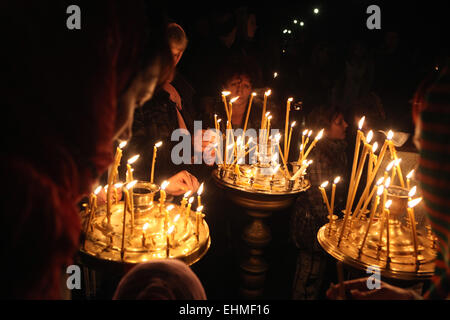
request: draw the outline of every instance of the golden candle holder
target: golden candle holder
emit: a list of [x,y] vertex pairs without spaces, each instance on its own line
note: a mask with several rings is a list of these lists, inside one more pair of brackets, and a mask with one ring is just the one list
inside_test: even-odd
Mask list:
[[[354,220],[345,229],[350,229],[339,244],[339,238],[343,224],[343,218],[335,221],[335,228],[330,228],[329,224],[322,226],[317,235],[318,241],[325,251],[338,260],[354,268],[366,271],[370,267],[379,269],[382,276],[393,279],[404,280],[427,280],[434,274],[434,262],[436,254],[436,249],[433,237],[429,236],[429,231],[422,229],[416,231],[417,247],[417,260],[415,255],[414,238],[410,227],[401,220],[407,211],[408,201],[408,190],[399,186],[392,186],[388,188],[387,199],[392,201],[389,217],[389,241],[387,237],[386,219],[383,215],[376,212],[368,232],[369,220],[366,216],[367,212]],[[386,248],[389,243],[389,250]]]
[[[126,213],[124,229],[124,201],[112,204],[111,211],[111,224],[109,228],[106,219],[106,205],[99,206],[91,220],[91,228],[86,231],[84,244],[80,250],[81,261],[90,266],[112,270],[122,271],[125,267],[152,260],[152,259],[169,258],[180,259],[190,266],[201,259],[206,253],[211,243],[208,224],[203,219],[199,227],[199,235],[196,234],[196,213],[184,207],[166,202],[164,210],[168,211],[167,215],[169,223],[174,226],[170,239],[169,248],[167,246],[167,236],[165,228],[166,215],[161,215],[160,204],[151,200],[160,187],[147,182],[138,182],[133,190],[134,209],[132,213],[134,217],[132,222],[130,211]],[[85,210],[81,212],[83,224],[89,218],[89,213]],[[174,219],[179,214],[183,219]],[[171,206],[173,210],[166,210]],[[122,249],[122,239],[124,244]]]
[[249,248],[248,253],[240,265],[241,273],[241,295],[246,298],[257,298],[263,295],[266,273],[269,267],[263,256],[265,247],[270,243],[272,238],[270,229],[266,222],[273,212],[279,211],[289,207],[299,195],[310,187],[309,181],[302,178],[293,181],[289,179],[279,170],[272,175],[263,174],[269,166],[260,164],[240,166],[241,173],[239,177],[231,170],[225,170],[220,167],[213,171],[213,179],[219,187],[224,190],[228,198],[238,206],[243,208],[251,220],[250,224],[243,229],[242,238]]

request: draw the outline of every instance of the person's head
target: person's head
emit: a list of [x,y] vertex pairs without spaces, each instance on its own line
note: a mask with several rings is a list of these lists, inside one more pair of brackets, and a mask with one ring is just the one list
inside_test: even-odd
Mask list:
[[177,260],[161,259],[138,265],[129,271],[121,280],[115,292],[113,299],[116,300],[206,300],[206,295],[203,287],[199,279],[189,267],[184,262]]
[[168,36],[170,47],[174,61],[174,64],[177,65],[181,58],[187,46],[188,42],[187,36],[186,36],[185,32],[181,26],[175,23],[170,23],[168,26]]
[[325,128],[324,134],[329,138],[335,140],[344,140],[346,137],[346,132],[348,125],[344,117],[344,115],[339,109],[322,106],[316,108],[309,114],[308,119],[308,125],[318,130]]
[[237,26],[236,19],[233,13],[227,9],[223,11],[219,11],[214,13],[212,19],[212,24],[213,32],[215,36],[223,41],[226,45],[230,47],[234,42],[236,38]]
[[225,64],[221,73],[222,77],[222,89],[227,90],[231,92],[230,97],[240,96],[239,98],[235,103],[235,105],[244,104],[246,103],[254,87],[255,82],[257,82],[257,72],[255,67],[253,63],[247,59],[240,59],[236,60],[233,60]]

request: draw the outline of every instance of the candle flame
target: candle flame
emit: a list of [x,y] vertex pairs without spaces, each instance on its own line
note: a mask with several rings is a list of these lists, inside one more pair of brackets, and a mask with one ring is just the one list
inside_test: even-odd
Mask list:
[[128,190],[134,187],[138,181],[136,180],[134,180],[130,182],[126,185],[126,187]]
[[388,165],[387,164],[386,171],[390,171],[395,163],[395,160],[391,161]]
[[370,143],[373,137],[373,132],[374,131],[370,130],[367,136],[366,141],[368,143]]
[[165,190],[167,186],[168,186],[170,182],[168,181],[163,181],[162,185],[161,186],[161,190]]
[[320,140],[321,139],[323,135],[324,129],[320,130],[320,131],[317,135],[315,139],[316,140]]
[[190,197],[189,200],[189,204],[192,204],[193,200],[194,202],[194,197]]
[[300,144],[300,151],[302,151],[304,147],[303,144]]
[[272,119],[272,115],[270,115],[269,117],[268,115],[268,120],[271,120]]
[[196,211],[198,212],[202,212],[203,208],[203,206],[198,206],[200,207],[197,207]]
[[256,96],[257,94],[258,93],[254,92],[253,91],[252,96]]
[[392,201],[390,198],[387,202],[386,200],[385,207],[387,209],[389,209],[390,205],[391,207]]
[[384,190],[384,186],[383,185],[379,185],[377,189],[377,195],[380,196],[382,195],[380,194],[382,194]]
[[293,121],[291,124],[291,128],[292,128],[296,125],[296,121]]
[[223,119],[218,119],[217,121],[218,125],[222,120]]
[[270,115],[270,111],[266,112],[265,116],[266,118]]
[[99,191],[100,192],[102,188],[102,186],[99,186],[95,189],[94,194],[97,195],[98,195]]
[[308,137],[310,137],[313,132],[313,130],[310,130],[308,133]]
[[187,198],[191,195],[192,191],[190,190],[186,192],[183,197],[186,198]]
[[417,189],[415,185],[414,187],[412,187],[408,194],[408,197],[411,198],[416,194],[416,191]]
[[114,188],[118,189],[122,187],[123,185],[123,183],[116,183],[114,186]]
[[389,177],[388,177],[385,182],[384,184],[386,189],[388,188],[391,182],[391,178]]
[[379,143],[375,142],[372,147],[372,153],[375,153],[378,148],[378,144]]
[[313,163],[313,160],[309,160],[307,163],[308,166]]
[[137,161],[137,159],[141,156],[139,155],[140,154],[136,155],[128,159],[127,163],[130,164],[132,164]]
[[379,185],[383,183],[384,179],[384,177],[382,177],[378,179],[376,183],[376,185]]
[[198,189],[197,194],[199,197],[202,193],[204,188],[204,183],[202,183]]
[[407,179],[411,179],[413,175],[415,170],[414,169],[412,170],[408,173],[406,177]]
[[365,120],[365,116],[363,116],[360,120],[358,124],[359,131],[360,130],[361,130],[363,126]]
[[401,158],[397,158],[399,159],[395,160],[395,165],[397,166],[401,163],[402,159]]
[[308,131],[308,129],[305,129],[302,134],[303,136],[307,135]]
[[326,188],[328,186],[329,182],[330,181],[326,181],[324,182],[319,186],[322,188]]
[[265,92],[265,96],[270,96],[271,94],[271,89],[269,89],[269,90]]
[[164,142],[160,141],[158,142],[154,145],[156,148],[159,148],[163,143]]
[[174,205],[172,204],[166,207],[167,212],[168,211],[171,211],[174,207]]
[[234,103],[235,101],[239,99],[239,96],[237,96],[235,97],[231,99],[230,98],[230,103]]
[[408,202],[408,207],[412,208],[416,206],[417,204],[421,202],[422,198],[422,197],[418,198],[412,200]]
[[222,91],[222,95],[226,97],[227,96],[231,94],[231,92],[229,91]]
[[275,79],[278,75],[278,73],[276,72],[274,72],[274,77]]
[[146,231],[148,229],[149,225],[149,223],[145,223],[143,226],[143,231]]
[[119,148],[122,149],[127,145],[127,141],[122,141],[121,143],[120,141]]
[[176,223],[180,218],[180,214],[177,214],[174,219],[173,222]]
[[394,132],[391,130],[389,130],[387,137],[388,140],[392,140],[393,136],[394,136]]
[[104,187],[105,191],[106,192],[107,192],[109,185],[105,185]]
[[291,97],[287,100],[290,102],[294,101],[293,100],[293,98]]
[[340,176],[339,176],[335,178],[333,183],[335,184],[339,183],[339,182],[341,178]]
[[173,225],[168,229],[167,234],[172,234],[173,230],[174,232],[175,225]]

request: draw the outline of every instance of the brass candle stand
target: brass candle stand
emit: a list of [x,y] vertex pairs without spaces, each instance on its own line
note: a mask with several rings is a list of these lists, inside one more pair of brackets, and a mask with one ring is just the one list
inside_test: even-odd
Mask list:
[[[120,201],[112,204],[111,211],[111,222],[109,226],[106,217],[107,213],[106,205],[99,206],[95,212],[95,216],[91,217],[89,210],[81,212],[84,227],[91,220],[86,229],[85,239],[80,250],[80,257],[87,265],[97,268],[103,268],[109,270],[123,270],[125,266],[130,266],[155,259],[166,258],[180,259],[190,266],[202,258],[209,248],[211,240],[207,223],[202,219],[197,236],[196,227],[196,213],[185,206],[176,205],[164,202],[162,210],[158,201],[153,201],[154,195],[160,189],[156,185],[145,182],[138,182],[133,190],[133,198],[134,208],[132,213],[128,211],[124,220],[124,202]],[[168,227],[167,223],[174,228],[171,234],[167,233]]]
[[270,228],[267,224],[267,220],[274,212],[282,210],[290,206],[302,191],[306,191],[309,187],[309,182],[301,178],[294,181],[287,179],[282,172],[278,171],[273,175],[266,175],[262,174],[268,165],[257,164],[255,165],[243,165],[239,167],[240,171],[237,175],[234,169],[225,169],[221,166],[212,172],[214,180],[219,187],[224,190],[228,198],[234,203],[245,210],[246,214],[251,218],[251,222],[243,230],[242,237],[249,249],[247,255],[240,264],[241,274],[241,295],[246,298],[257,298],[262,296],[267,271],[269,267],[264,257],[264,248],[268,246],[272,238]]
[[[423,280],[428,279],[434,274],[434,261],[436,253],[436,239],[424,229],[417,230],[415,237],[412,232],[410,220],[408,216],[405,223],[404,216],[407,212],[408,190],[399,186],[390,186],[387,193],[387,200],[392,200],[389,217],[389,241],[387,236],[386,217],[378,213],[375,214],[368,231],[370,219],[365,213],[352,220],[340,243],[339,239],[342,229],[344,219],[329,223],[321,227],[317,235],[318,240],[323,249],[339,261],[358,269],[365,271],[370,267],[380,270],[381,275],[387,278],[402,280]],[[417,238],[417,259],[415,255],[414,238]],[[387,246],[389,243],[389,251]]]

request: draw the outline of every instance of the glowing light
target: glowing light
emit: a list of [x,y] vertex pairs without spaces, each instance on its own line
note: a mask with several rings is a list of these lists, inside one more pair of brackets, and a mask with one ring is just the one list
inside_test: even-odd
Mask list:
[[302,26],[304,26],[304,22],[302,20],[300,23],[300,26],[304,27]]
[[310,137],[313,132],[313,130],[310,130],[308,133],[308,137]]
[[230,103],[233,103],[240,98],[239,97],[238,95],[237,97],[235,97],[231,99],[230,98]]
[[388,200],[387,202],[386,200],[385,207],[387,209],[389,209],[390,205],[391,207],[392,201],[393,200]]
[[127,164],[132,164],[137,161],[140,156],[139,154],[134,156],[130,158],[129,158],[127,162],[129,163]]
[[146,231],[149,227],[149,223],[145,223],[143,226],[143,231]]
[[379,185],[381,186],[378,186],[377,191],[377,195],[380,196],[382,195],[380,194],[382,194],[384,190],[384,186],[383,185]]
[[315,139],[316,140],[320,140],[321,139],[323,135],[324,129],[320,130],[320,131],[317,135]]
[[192,204],[193,200],[194,202],[194,197],[190,197],[188,202],[190,203],[188,204]]
[[136,180],[134,180],[130,182],[126,185],[126,187],[128,190],[134,187],[138,181]]
[[376,183],[376,185],[381,185],[383,183],[384,179],[384,177],[382,177],[378,179]]
[[395,163],[395,160],[392,160],[387,166],[385,170],[388,171],[390,171]]
[[191,195],[192,191],[190,190],[186,192],[183,197],[186,198],[187,198]]
[[304,136],[308,133],[308,129],[305,129],[302,134]]
[[166,207],[167,212],[168,211],[172,211],[170,210],[174,209],[174,205],[172,204]]
[[119,148],[122,149],[127,145],[127,141],[123,141],[119,144]]
[[274,72],[274,76],[272,77],[277,78],[278,77],[278,73],[276,72]]
[[371,129],[368,134],[366,139],[367,143],[370,143],[373,137],[373,132]]
[[168,229],[167,234],[172,234],[172,233],[174,230],[175,226],[173,225]]
[[322,188],[326,188],[328,186],[329,182],[330,181],[326,181],[324,182],[319,186]]
[[393,136],[394,136],[394,132],[391,130],[389,130],[387,137],[388,140],[392,140]]
[[156,148],[159,148],[163,143],[164,142],[160,141],[158,142],[154,145]]
[[265,92],[265,96],[270,96],[271,94],[271,89],[269,89],[269,90]]
[[161,189],[164,190],[165,190],[167,186],[168,186],[170,182],[168,181],[163,181],[162,186],[161,184]]
[[198,212],[202,212],[203,208],[203,206],[199,206],[196,210]]
[[294,101],[293,100],[293,98],[291,97],[287,100],[290,102]]
[[226,97],[227,96],[232,93],[229,91],[222,91],[222,95]]
[[417,198],[408,202],[408,206],[411,208],[415,207],[417,204],[421,202],[422,198],[422,197],[418,198]]
[[281,166],[281,164],[279,164],[273,169],[273,173],[271,174],[275,175],[277,171],[278,171]]
[[406,177],[407,179],[411,179],[413,175],[415,170],[414,169],[412,170],[408,173]]
[[97,195],[98,195],[99,191],[100,192],[102,188],[102,186],[99,186],[95,189],[94,194]]
[[359,131],[360,130],[361,130],[363,126],[365,120],[365,116],[363,116],[360,120],[358,124]]
[[319,13],[319,9],[318,8],[314,8],[313,12],[315,13],[313,14],[318,14]]
[[173,222],[174,223],[176,223],[180,218],[180,214],[177,214],[174,219]]
[[388,177],[385,182],[384,185],[386,189],[388,188],[391,182],[391,178],[389,177]]
[[293,23],[294,21],[294,24],[296,24],[298,23],[298,20],[294,19]]
[[202,193],[204,189],[204,183],[202,183],[199,188],[197,192],[197,194],[199,197]]
[[114,186],[116,189],[121,188],[123,185],[123,183],[116,183]]
[[372,152],[375,153],[378,148],[378,144],[379,143],[375,142],[372,147]]
[[291,124],[291,128],[292,128],[296,125],[296,121],[293,121]]
[[278,132],[275,136],[275,139],[277,143],[279,142],[281,138],[281,134],[279,133]]
[[339,183],[339,182],[341,179],[341,177],[339,176],[335,178],[333,183],[335,184]]

